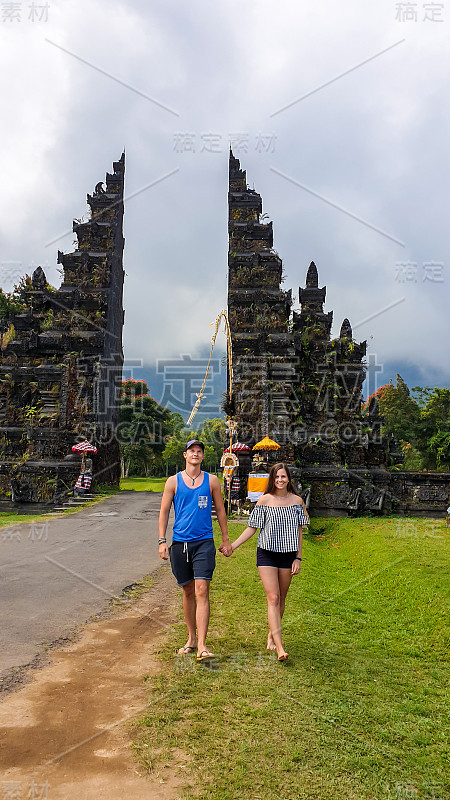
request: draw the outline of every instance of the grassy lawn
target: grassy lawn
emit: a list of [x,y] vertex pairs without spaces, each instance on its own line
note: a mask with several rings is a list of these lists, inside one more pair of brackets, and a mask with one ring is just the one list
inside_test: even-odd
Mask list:
[[[120,490],[127,490],[161,492],[164,490],[166,478],[149,478],[131,477],[120,480]],[[0,527],[11,526],[21,523],[42,522],[50,517],[58,516],[50,511],[42,514],[17,514],[13,512],[0,512]],[[58,513],[64,515],[75,513],[90,505],[95,504],[108,497],[117,493],[117,488],[102,485],[95,488],[95,499]]]
[[[167,478],[165,477],[148,477],[150,478],[132,476],[130,477],[121,479],[120,484],[120,490],[127,490],[142,491],[163,492]],[[223,484],[223,478],[222,473],[218,475],[221,484]]]
[[50,518],[54,518],[60,516],[77,513],[90,505],[96,504],[101,499],[105,499],[101,497],[73,508],[56,513],[49,512],[44,514],[16,514],[13,512],[0,512],[0,528],[7,526],[14,526],[18,524],[27,524],[46,521]]
[[[264,649],[267,631],[265,599],[255,566],[256,536],[229,559],[219,556],[212,588],[212,608],[209,644],[219,656],[215,665],[197,665],[193,656],[175,656],[176,648],[185,642],[185,629],[181,622],[172,629],[160,655],[164,667],[162,676],[150,679],[149,711],[138,724],[136,746],[139,759],[156,772],[166,763],[179,765],[187,798],[266,800],[379,800],[386,798],[450,798],[448,661],[449,649],[449,559],[450,531],[443,520],[370,519],[313,520],[312,532],[305,536],[302,574],[292,584],[283,621],[284,641],[290,660],[281,665]],[[244,526],[230,523],[231,538],[235,539]]]
[[[50,510],[45,513],[40,514],[36,513],[24,514],[18,514],[13,511],[4,512],[0,512],[0,527],[10,526],[14,526],[20,523],[25,524],[44,521],[53,518],[76,513],[90,506],[98,503],[107,497],[116,494],[118,490],[108,486],[100,486],[96,491],[95,498],[63,511],[55,513]],[[47,505],[47,508],[51,508],[51,505]],[[46,504],[43,504],[44,509]]]
[[148,477],[149,478],[132,476],[127,478],[122,478],[120,482],[120,490],[127,490],[142,491],[161,492],[164,490],[165,483],[167,479],[164,477],[160,478]]
[[19,515],[12,512],[0,512],[0,527],[11,526],[24,523],[28,524],[32,522],[38,522],[45,521],[50,515],[48,514],[36,515]]
[[[79,505],[75,507],[56,514],[51,512],[40,514],[17,514],[13,512],[0,512],[0,527],[16,525],[20,523],[42,522],[51,517],[76,513],[84,508],[97,503],[109,496],[116,494],[118,490],[115,488],[107,486],[101,486],[96,488],[95,493],[95,499]],[[148,478],[131,477],[120,481],[120,490],[150,491],[157,492],[163,491],[166,478]]]

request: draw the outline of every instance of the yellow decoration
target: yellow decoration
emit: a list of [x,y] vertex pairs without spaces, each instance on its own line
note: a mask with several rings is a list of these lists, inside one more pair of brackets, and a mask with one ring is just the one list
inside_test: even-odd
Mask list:
[[221,458],[220,466],[228,468],[232,467],[233,469],[239,465],[239,459],[234,453],[230,452],[225,452]]
[[259,442],[253,446],[253,450],[276,450],[280,449],[280,445],[273,440],[266,436],[265,435],[264,439]]
[[249,473],[247,485],[248,492],[258,492],[265,493],[267,485],[269,474],[255,474]]

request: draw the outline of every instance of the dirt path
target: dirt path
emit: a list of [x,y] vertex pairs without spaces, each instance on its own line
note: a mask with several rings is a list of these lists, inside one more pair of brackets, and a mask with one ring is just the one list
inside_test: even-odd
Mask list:
[[14,786],[18,793],[11,796],[44,798],[50,800],[121,800],[125,798],[161,800],[175,800],[182,780],[169,768],[159,775],[146,776],[133,755],[128,720],[144,711],[149,693],[142,676],[156,674],[160,668],[155,656],[167,626],[175,620],[179,599],[169,570],[164,568],[157,571],[155,586],[126,608],[115,609],[107,619],[85,625],[77,642],[65,650],[53,652],[51,664],[34,673],[31,683],[5,697],[0,703],[0,794]]

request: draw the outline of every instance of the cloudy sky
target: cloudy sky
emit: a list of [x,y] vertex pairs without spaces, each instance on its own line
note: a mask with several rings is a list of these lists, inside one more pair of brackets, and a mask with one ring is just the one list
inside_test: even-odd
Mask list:
[[227,265],[227,173],[229,140],[247,173],[248,183],[263,195],[263,210],[274,222],[274,245],[283,260],[287,288],[292,287],[296,298],[311,259],[318,265],[320,285],[327,285],[326,311],[334,309],[334,336],[347,316],[358,340],[367,339],[371,357],[384,367],[381,383],[398,371],[415,383],[448,385],[450,253],[448,235],[450,1],[406,3],[385,0],[363,5],[358,1],[240,0],[51,0],[47,2],[0,2],[2,127],[0,131],[2,160],[0,235],[1,286],[9,290],[16,272],[24,273],[41,263],[51,283],[60,285],[55,253],[72,249],[71,221],[87,212],[85,197],[126,148],[125,356],[154,375],[156,362],[205,355],[212,331],[209,325],[226,305]]

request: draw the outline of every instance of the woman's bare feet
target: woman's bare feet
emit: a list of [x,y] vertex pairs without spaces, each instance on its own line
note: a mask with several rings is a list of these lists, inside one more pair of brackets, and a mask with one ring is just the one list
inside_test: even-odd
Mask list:
[[283,650],[277,651],[277,659],[279,662],[286,661],[288,658],[288,653],[282,649]]
[[266,649],[271,651],[276,650],[276,646],[273,639],[272,634],[273,633],[269,632],[267,641],[267,645]]

